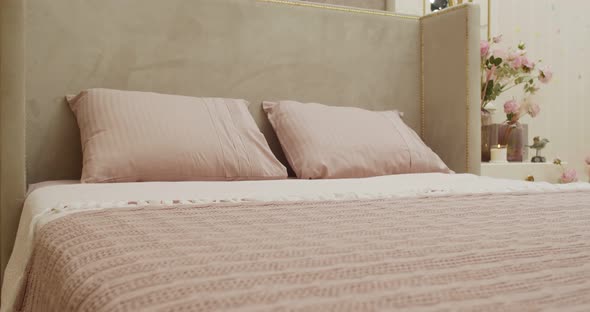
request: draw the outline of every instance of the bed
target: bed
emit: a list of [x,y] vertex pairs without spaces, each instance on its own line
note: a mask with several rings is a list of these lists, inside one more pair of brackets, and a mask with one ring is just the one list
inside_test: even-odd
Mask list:
[[[8,0],[1,3],[0,34],[0,256],[2,271],[2,311],[48,311],[313,310],[326,311],[413,309],[418,310],[530,310],[553,309],[589,310],[590,300],[590,186],[586,184],[557,185],[479,178],[479,9],[470,3],[419,18],[386,12],[283,0],[119,1],[28,1]],[[286,163],[281,147],[259,103],[266,99],[296,99],[378,110],[396,109],[404,112],[404,119],[456,174],[413,174],[354,179],[215,182],[157,182],[81,184],[82,157],[79,130],[63,96],[94,87],[248,99],[250,111],[277,158]]]

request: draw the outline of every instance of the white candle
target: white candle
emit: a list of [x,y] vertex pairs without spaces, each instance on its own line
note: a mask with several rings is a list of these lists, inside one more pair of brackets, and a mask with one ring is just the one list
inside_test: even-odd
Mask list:
[[496,163],[506,163],[507,161],[507,148],[500,145],[498,145],[491,148],[491,161],[489,162]]

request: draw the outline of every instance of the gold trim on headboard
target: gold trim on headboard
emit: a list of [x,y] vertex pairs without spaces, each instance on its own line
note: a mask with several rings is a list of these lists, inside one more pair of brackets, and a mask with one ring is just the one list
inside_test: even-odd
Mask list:
[[286,0],[257,0],[258,2],[262,2],[288,5],[314,8],[325,9],[344,12],[351,13],[368,14],[373,15],[395,17],[416,20],[420,18],[419,16],[406,15],[393,13],[391,12],[375,10],[347,7],[342,6],[326,5],[317,3],[305,2]]
[[424,61],[424,24],[421,20],[419,23],[420,49],[420,76],[421,80],[420,91],[421,91],[420,98],[420,113],[421,121],[420,119],[421,127],[421,137],[424,141],[425,131],[425,89],[424,84],[425,86],[424,68],[425,70]]
[[465,152],[466,160],[466,172],[470,172],[470,113],[471,109],[470,108],[470,82],[469,71],[470,73],[469,66],[470,68],[469,55],[470,51],[469,46],[469,14],[466,14],[465,28],[466,48],[465,60],[466,60],[466,106],[466,154]]
[[[420,45],[421,89],[421,93],[420,97],[421,101],[421,136],[424,140],[425,130],[425,95],[424,86],[425,82],[424,73],[424,47],[423,24],[423,20],[432,17],[462,9],[467,8],[468,4],[462,4],[442,10],[420,17]],[[470,160],[470,116],[471,110],[469,106],[470,101],[470,89],[469,82],[470,84],[469,69],[470,65],[469,58],[469,45],[467,43],[465,51],[466,77],[466,121],[466,148],[465,153],[466,163],[466,172],[470,172],[471,167]],[[466,14],[465,31],[465,36],[466,42],[469,43],[469,14]]]

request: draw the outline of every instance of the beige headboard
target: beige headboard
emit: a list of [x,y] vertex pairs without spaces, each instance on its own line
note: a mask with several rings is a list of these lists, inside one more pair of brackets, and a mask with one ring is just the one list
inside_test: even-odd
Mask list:
[[260,108],[262,99],[290,99],[348,106],[357,106],[375,110],[397,109],[405,112],[405,121],[418,132],[455,171],[477,173],[479,169],[479,118],[477,94],[479,8],[472,5],[459,6],[429,17],[421,18],[376,11],[281,0],[97,0],[3,0],[0,4],[0,265],[4,268],[11,251],[27,184],[48,180],[79,178],[81,167],[80,139],[75,119],[64,101],[64,96],[91,87],[142,90],[185,95],[245,98],[251,102],[251,111],[278,156],[284,160],[275,136]]

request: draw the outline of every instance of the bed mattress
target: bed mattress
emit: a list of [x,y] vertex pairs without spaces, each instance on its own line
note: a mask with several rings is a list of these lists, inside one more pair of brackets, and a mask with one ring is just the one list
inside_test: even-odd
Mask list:
[[14,252],[6,272],[2,294],[2,310],[46,311],[225,310],[389,310],[396,308],[425,310],[456,309],[505,309],[590,308],[590,185],[581,183],[568,186],[500,180],[466,175],[421,174],[347,180],[147,183],[80,185],[72,182],[43,186],[31,192],[25,204]]

